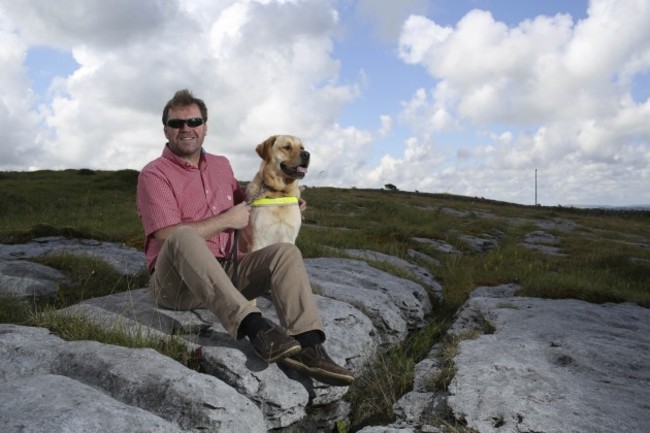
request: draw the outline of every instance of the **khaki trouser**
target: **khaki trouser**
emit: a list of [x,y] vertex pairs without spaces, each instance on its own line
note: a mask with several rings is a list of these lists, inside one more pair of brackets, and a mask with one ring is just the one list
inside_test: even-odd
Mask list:
[[239,260],[237,287],[233,286],[229,275],[232,270],[230,264],[223,267],[212,254],[205,241],[196,230],[189,227],[180,227],[164,242],[156,262],[149,286],[156,302],[163,307],[179,310],[207,308],[213,312],[233,338],[244,337],[238,332],[239,324],[248,314],[260,311],[252,300],[269,292],[281,323],[290,336],[313,330],[322,331],[323,327],[300,251],[295,245],[288,243],[275,244],[245,255]]

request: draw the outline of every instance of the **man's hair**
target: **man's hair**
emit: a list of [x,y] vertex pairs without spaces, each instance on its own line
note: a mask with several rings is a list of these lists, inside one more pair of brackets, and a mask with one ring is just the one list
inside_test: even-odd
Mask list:
[[196,104],[201,112],[201,116],[206,123],[208,119],[208,110],[203,100],[195,97],[193,95],[187,88],[176,92],[172,99],[168,101],[163,110],[162,119],[163,124],[166,125],[170,108],[180,107],[184,107]]

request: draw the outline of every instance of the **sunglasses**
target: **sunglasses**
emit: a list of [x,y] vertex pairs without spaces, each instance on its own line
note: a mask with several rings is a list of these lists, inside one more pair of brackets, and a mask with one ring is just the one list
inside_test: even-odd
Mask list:
[[170,119],[166,122],[166,126],[175,129],[179,129],[186,125],[191,128],[195,128],[199,126],[203,125],[204,121],[202,118],[198,117],[197,118],[181,119]]

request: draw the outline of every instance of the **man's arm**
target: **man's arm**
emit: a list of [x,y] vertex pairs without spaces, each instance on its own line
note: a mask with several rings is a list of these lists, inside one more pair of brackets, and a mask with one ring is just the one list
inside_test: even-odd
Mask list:
[[165,227],[153,233],[155,238],[161,245],[167,239],[176,228],[183,226],[188,226],[193,228],[199,232],[206,240],[225,230],[230,229],[242,229],[248,225],[250,213],[250,206],[243,202],[232,207],[226,211],[220,214],[200,221],[188,223],[182,223]]
[[217,215],[197,221],[187,222],[182,222],[181,214],[176,196],[168,180],[160,170],[144,168],[139,176],[137,190],[137,201],[138,209],[146,235],[154,237],[161,245],[170,236],[174,229],[183,226],[194,227],[203,237],[207,239],[227,229],[237,229],[245,227],[248,223],[250,208],[242,202]]

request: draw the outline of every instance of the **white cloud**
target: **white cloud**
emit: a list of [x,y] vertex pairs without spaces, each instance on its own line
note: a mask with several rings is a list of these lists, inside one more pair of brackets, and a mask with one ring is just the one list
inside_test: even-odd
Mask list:
[[537,89],[542,88],[555,94],[565,102],[572,99],[562,68],[560,55],[570,38],[572,21],[569,16],[539,17],[532,21],[525,21],[515,28],[510,29],[503,23],[495,21],[489,11],[473,10],[461,19],[455,29],[440,27],[434,22],[422,17],[411,17],[405,24],[400,46],[401,56],[406,62],[423,65],[433,77],[440,80],[436,93],[443,93],[437,101],[450,111],[477,124],[483,124],[502,119],[517,122],[523,122],[556,112],[557,108],[548,105],[548,93],[537,95]]
[[38,117],[32,110],[34,99],[23,63],[27,49],[27,45],[11,31],[10,24],[4,20],[0,12],[0,70],[2,74],[0,81],[0,128],[3,132],[3,137],[0,143],[0,160],[6,169],[17,169],[30,165],[30,161],[34,161],[36,151],[34,143],[38,124]]
[[428,7],[428,0],[357,0],[357,13],[364,19],[372,23],[378,36],[387,42],[394,43],[399,36],[401,27],[404,20],[411,14],[426,14]]
[[321,135],[312,139],[305,141],[305,146],[311,153],[310,173],[305,179],[305,183],[312,185],[326,185],[347,188],[357,186],[365,186],[362,180],[369,167],[367,158],[373,138],[370,132],[351,127],[344,127],[336,124]]
[[177,8],[177,1],[149,0],[113,0],[109,2],[102,0],[69,0],[64,4],[47,0],[32,0],[28,1],[3,1],[2,9],[14,19],[26,41],[32,44],[45,45],[68,49],[81,43],[93,46],[110,48],[137,39],[154,32],[166,22],[172,20]]
[[[161,152],[164,139],[160,119],[162,108],[176,89],[189,88],[209,106],[209,132],[206,149],[229,156],[240,179],[250,179],[259,164],[253,147],[271,134],[284,133],[299,135],[314,156],[306,184],[320,185],[378,187],[390,182],[404,190],[439,191],[531,203],[534,168],[540,169],[540,200],[556,203],[586,202],[590,196],[628,204],[645,197],[650,173],[650,100],[635,100],[632,89],[640,76],[650,71],[650,4],[644,0],[591,0],[587,17],[576,22],[569,14],[533,17],[513,26],[498,21],[487,11],[471,10],[453,26],[442,26],[423,14],[406,17],[406,12],[424,11],[432,4],[424,1],[350,0],[153,0],[131,1],[69,0],[65,8],[50,0],[0,1],[0,127],[5,133],[0,146],[0,170],[33,168],[140,168]],[[359,50],[358,75],[351,80],[339,78],[345,59],[336,57],[336,46],[343,43],[342,14],[351,9],[370,22],[385,41],[396,41],[399,34],[399,61],[428,72],[430,83],[395,79],[395,86],[408,86],[411,96],[390,110],[384,93],[365,98],[377,73],[399,70],[388,64],[385,71],[374,71],[363,62],[365,53]],[[71,74],[54,78],[46,98],[35,97],[25,63],[28,50],[37,43],[70,53],[79,66]],[[369,110],[363,101],[382,101],[381,112],[357,113],[357,118],[372,118],[372,127],[342,122],[342,115],[352,101]]]
[[375,186],[383,186],[389,182],[400,189],[407,190],[438,191],[443,187],[438,172],[439,165],[444,161],[444,153],[431,141],[422,141],[414,136],[406,140],[403,154],[399,158],[388,155],[383,156],[378,166],[369,170],[366,175],[366,179]]
[[[650,4],[643,0],[591,0],[587,18],[577,22],[567,15],[539,16],[512,27],[496,21],[488,11],[474,10],[464,16],[455,27],[443,27],[423,16],[411,16],[405,23],[400,40],[400,56],[405,62],[423,66],[434,80],[430,94],[420,88],[405,105],[401,116],[422,136],[438,137],[445,131],[468,131],[476,127],[488,131],[483,143],[475,136],[465,135],[473,142],[474,152],[453,142],[447,145],[462,150],[465,159],[450,159],[438,165],[441,170],[454,166],[458,183],[451,191],[463,194],[489,196],[521,202],[530,202],[520,189],[506,187],[515,178],[513,186],[539,166],[558,188],[552,194],[560,203],[579,199],[578,189],[588,190],[594,179],[619,176],[617,198],[605,182],[598,190],[602,196],[629,203],[647,197],[647,187],[637,190],[619,191],[629,185],[638,185],[637,178],[650,178],[650,129],[648,119],[650,100],[638,103],[633,100],[630,88],[636,74],[650,71]],[[404,171],[399,166],[408,162],[392,160],[390,164],[392,172]],[[444,121],[435,121],[437,112],[444,112]],[[503,126],[512,131],[503,136]]]
[[[2,33],[3,37],[12,38],[11,46],[23,47],[6,61],[16,73],[10,77],[3,67],[3,83],[9,89],[22,88],[25,93],[3,103],[15,110],[17,97],[27,98],[29,86],[22,65],[27,44],[43,44],[69,50],[80,67],[69,76],[59,78],[51,85],[52,101],[40,109],[25,101],[24,108],[34,119],[39,113],[46,128],[35,138],[33,134],[17,138],[20,148],[35,141],[48,156],[34,160],[16,151],[13,158],[15,165],[55,168],[82,167],[114,169],[127,167],[138,169],[161,152],[164,139],[160,122],[161,109],[176,89],[189,88],[206,102],[209,109],[209,135],[205,143],[208,150],[229,155],[241,179],[251,178],[258,163],[253,147],[271,134],[286,133],[300,135],[306,142],[323,140],[345,141],[348,146],[367,146],[369,133],[335,126],[341,107],[358,95],[359,89],[355,83],[345,86],[338,83],[339,62],[332,55],[332,36],[337,31],[338,15],[328,2],[235,0],[231,1],[177,2],[148,0],[141,2],[72,1],[66,9],[49,1],[10,2],[2,0],[0,4],[16,27]],[[341,181],[347,176],[355,179],[355,170],[343,170]],[[5,154],[11,146],[4,141],[0,147]],[[9,159],[4,157],[0,168],[9,168]],[[19,128],[25,131],[36,131],[32,121],[31,127]],[[326,152],[323,157],[332,159],[332,155]],[[22,87],[15,86],[22,78]]]
[[393,120],[391,116],[387,115],[381,115],[380,118],[381,126],[378,132],[378,137],[383,137],[387,136],[390,132],[392,128],[393,124]]

